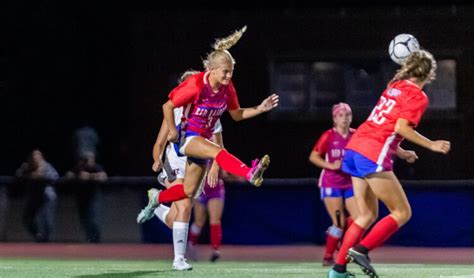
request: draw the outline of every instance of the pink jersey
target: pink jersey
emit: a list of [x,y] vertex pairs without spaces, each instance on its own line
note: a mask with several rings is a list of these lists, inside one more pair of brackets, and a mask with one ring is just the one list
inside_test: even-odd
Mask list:
[[[338,160],[342,160],[344,155],[344,149],[355,131],[354,129],[351,129],[346,137],[342,136],[335,128],[331,128],[323,133],[312,150],[323,156],[327,162],[332,163]],[[352,187],[351,177],[340,169],[336,170],[322,169],[319,181],[319,187],[325,187],[340,188],[342,189]]]
[[215,124],[226,109],[230,111],[240,108],[235,89],[232,82],[227,86],[221,85],[218,91],[214,92],[208,82],[208,78],[209,72],[201,72],[190,77],[183,82],[170,92],[169,97],[175,107],[183,107],[183,114],[181,122],[181,130],[194,132],[206,138],[210,138],[212,136]]
[[351,140],[348,144],[346,148],[356,151],[386,169],[392,169],[393,165],[393,156],[396,152],[403,138],[395,132],[395,126],[398,119],[406,119],[416,128],[422,116],[428,105],[428,99],[425,93],[417,86],[413,82],[406,80],[402,80],[390,84],[382,94],[377,104],[366,121],[358,128]]

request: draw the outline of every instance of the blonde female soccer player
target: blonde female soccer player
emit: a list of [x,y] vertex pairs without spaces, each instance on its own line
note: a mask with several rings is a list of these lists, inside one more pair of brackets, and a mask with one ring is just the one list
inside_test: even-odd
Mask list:
[[[224,149],[210,141],[214,125],[223,113],[228,110],[232,118],[237,121],[250,118],[269,111],[278,105],[278,96],[274,94],[265,99],[257,106],[249,108],[241,108],[239,104],[235,89],[231,80],[233,74],[235,61],[228,50],[237,42],[245,31],[246,27],[226,38],[217,40],[214,46],[214,51],[209,54],[204,62],[205,71],[192,76],[170,92],[169,99],[163,106],[163,111],[169,131],[168,140],[174,143],[176,153],[180,156],[187,156],[186,172],[183,184],[178,184],[162,192],[153,188],[148,191],[149,202],[143,211],[147,218],[153,217],[153,211],[160,203],[176,201],[194,196],[204,176],[209,158],[215,160],[222,169],[232,174],[246,178],[253,185],[260,186],[263,181],[263,173],[269,165],[271,159],[266,155],[257,163],[249,167]],[[173,111],[176,107],[183,107],[182,123],[176,127]]]
[[[192,211],[193,203],[192,198],[186,198],[172,203],[170,207],[161,204],[154,210],[154,214],[166,225],[172,230],[173,237],[174,257],[172,268],[175,270],[192,270],[192,265],[188,263],[185,257],[187,246],[190,216]],[[182,184],[184,180],[186,160],[185,156],[180,157],[176,153],[172,144],[167,144],[168,128],[164,119],[154,145],[152,154],[154,162],[152,166],[152,170],[158,173],[158,182],[168,189],[177,184]],[[214,141],[220,146],[222,146],[222,127],[220,121],[217,121],[213,131],[214,135]],[[198,72],[189,70],[182,74],[178,82],[180,83]],[[182,108],[175,108],[174,113],[176,123],[181,123]],[[137,217],[137,223],[143,223],[148,220],[142,212]]]

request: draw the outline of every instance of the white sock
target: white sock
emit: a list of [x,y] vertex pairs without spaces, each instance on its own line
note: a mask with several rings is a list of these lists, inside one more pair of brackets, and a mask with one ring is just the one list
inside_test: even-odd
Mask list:
[[174,223],[173,221],[173,241],[175,260],[183,259],[185,254],[187,242],[188,233],[189,227],[189,223],[175,221]]
[[166,217],[168,214],[170,210],[170,208],[166,206],[160,204],[155,210],[154,213],[166,226]]

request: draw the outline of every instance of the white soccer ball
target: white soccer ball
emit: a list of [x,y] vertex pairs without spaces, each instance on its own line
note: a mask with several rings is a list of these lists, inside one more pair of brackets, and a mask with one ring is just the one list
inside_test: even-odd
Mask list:
[[412,52],[420,50],[420,46],[418,41],[413,35],[407,34],[399,34],[392,39],[389,45],[389,49],[388,49],[390,57],[394,62],[400,65],[404,63],[406,59]]

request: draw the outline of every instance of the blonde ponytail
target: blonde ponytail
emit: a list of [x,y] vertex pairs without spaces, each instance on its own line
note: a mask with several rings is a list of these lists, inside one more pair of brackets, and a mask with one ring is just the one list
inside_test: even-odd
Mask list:
[[217,39],[216,40],[212,47],[215,50],[227,50],[229,49],[238,42],[247,28],[247,26],[245,26],[239,30],[234,31],[234,33],[225,38]]
[[235,31],[230,35],[224,38],[216,39],[215,43],[212,45],[213,51],[207,55],[207,59],[203,60],[203,64],[206,70],[209,70],[217,66],[219,62],[224,62],[229,63],[233,65],[236,63],[234,59],[228,50],[238,42],[247,28],[247,26],[245,26],[239,30]]

